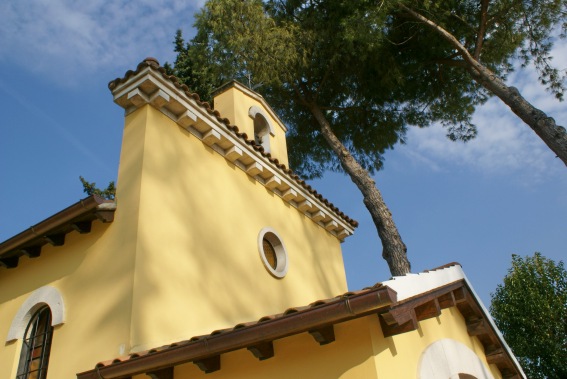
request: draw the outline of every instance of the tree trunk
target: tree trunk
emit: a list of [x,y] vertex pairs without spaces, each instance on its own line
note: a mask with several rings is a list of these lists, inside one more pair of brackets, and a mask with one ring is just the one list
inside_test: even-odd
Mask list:
[[567,133],[564,127],[557,125],[552,117],[547,116],[547,114],[535,107],[523,97],[515,87],[509,87],[498,77],[485,68],[482,73],[477,67],[469,66],[467,69],[470,74],[478,83],[501,99],[505,104],[537,134],[565,165],[567,165]]
[[387,261],[390,271],[393,276],[399,276],[404,275],[410,272],[410,263],[407,257],[407,248],[402,239],[393,220],[392,215],[385,203],[374,181],[369,174],[352,156],[346,148],[333,132],[325,116],[322,112],[318,105],[312,103],[307,105],[318,123],[321,131],[324,138],[340,160],[342,167],[359,189],[363,195],[364,203],[371,215],[382,243],[383,248],[382,257]]
[[411,17],[422,22],[433,29],[454,47],[455,47],[463,59],[464,66],[475,81],[499,98],[542,139],[547,146],[567,165],[567,132],[564,127],[557,125],[554,119],[550,117],[545,113],[534,106],[523,97],[515,87],[508,87],[503,80],[472,56],[466,48],[449,32],[431,20],[402,4],[399,6],[406,11]]

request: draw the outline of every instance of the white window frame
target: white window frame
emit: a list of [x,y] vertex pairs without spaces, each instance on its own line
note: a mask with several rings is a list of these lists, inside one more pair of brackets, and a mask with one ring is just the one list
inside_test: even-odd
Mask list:
[[38,309],[45,305],[49,306],[52,318],[50,323],[53,327],[65,323],[65,307],[63,299],[60,292],[55,287],[49,286],[44,286],[34,291],[24,302],[20,307],[13,320],[7,335],[6,342],[10,342],[18,339],[22,339],[29,323],[32,317]]
[[[248,115],[254,120],[254,124],[256,122],[256,118],[261,117],[265,122],[267,130],[263,133],[258,135],[261,140],[261,145],[266,153],[271,152],[270,136],[275,136],[275,132],[272,124],[268,116],[265,111],[263,111],[260,107],[256,106],[252,106],[249,110]],[[256,132],[254,129],[254,136],[256,139]]]
[[[260,256],[264,266],[271,275],[277,278],[281,279],[287,274],[289,266],[289,261],[287,251],[281,237],[279,235],[272,227],[264,227],[258,235],[258,248]],[[264,252],[263,243],[265,237],[272,245],[276,254],[276,268],[274,269],[269,263]]]

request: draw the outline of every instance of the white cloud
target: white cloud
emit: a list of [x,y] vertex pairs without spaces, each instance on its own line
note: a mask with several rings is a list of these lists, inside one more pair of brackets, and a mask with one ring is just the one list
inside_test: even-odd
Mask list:
[[[7,0],[0,3],[0,61],[16,64],[61,84],[78,84],[92,74],[102,74],[106,80],[117,73],[121,74],[147,56],[154,56],[162,62],[174,60],[172,40],[176,29],[183,28],[187,38],[192,31],[193,15],[205,1],[164,0],[114,1],[97,0],[83,1],[61,0]],[[409,133],[407,146],[397,148],[418,164],[437,171],[450,164],[456,164],[493,174],[527,169],[537,176],[553,174],[556,166],[553,155],[537,136],[496,98],[479,108],[474,120],[479,130],[478,138],[466,144],[449,142],[445,136],[445,130],[437,126],[422,130],[412,128]],[[526,98],[555,118],[559,124],[565,125],[567,118],[565,103],[560,103],[539,84],[536,73],[527,68],[510,75],[508,82],[518,87]],[[567,42],[558,40],[553,54],[558,67],[565,68],[567,64]]]
[[[51,77],[59,81],[78,82],[87,75],[100,71],[112,70],[116,72],[116,66],[130,68],[147,56],[154,56],[163,62],[174,58],[172,41],[176,30],[181,27],[187,35],[192,32],[193,16],[204,1],[160,0],[127,1],[123,0],[110,2],[102,0],[79,1],[61,0],[43,0],[31,1],[9,0],[0,3],[0,60],[19,65],[33,72]],[[61,72],[65,74],[62,79]]]
[[435,171],[454,165],[462,166],[491,175],[510,174],[517,173],[523,175],[522,180],[532,181],[556,175],[560,170],[564,170],[564,166],[534,132],[497,99],[493,99],[478,110],[473,122],[478,126],[478,134],[475,139],[466,143],[449,141],[446,137],[446,130],[437,125],[426,129],[412,128],[409,133],[407,146],[400,149],[417,164],[426,166]]
[[[468,143],[452,142],[446,138],[446,130],[439,126],[435,126],[425,129],[412,128],[409,132],[407,146],[397,148],[416,164],[437,171],[445,169],[452,165],[458,165],[490,175],[510,174],[519,176],[520,181],[527,183],[551,178],[564,172],[565,166],[534,132],[505,105],[497,98],[493,98],[484,105],[478,108],[473,120],[478,129],[478,136]],[[567,108],[564,102],[557,101],[538,81],[537,74],[533,68],[518,69],[508,78],[507,83],[518,88],[526,99],[555,119],[558,124],[565,126],[567,119]],[[567,46],[566,41],[559,41],[553,52],[554,56],[562,58],[553,61],[564,65]],[[556,67],[564,69],[565,65]]]

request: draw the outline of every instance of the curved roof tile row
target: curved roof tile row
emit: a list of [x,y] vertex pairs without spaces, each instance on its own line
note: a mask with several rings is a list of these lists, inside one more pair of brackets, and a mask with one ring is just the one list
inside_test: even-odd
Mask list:
[[161,67],[157,59],[150,57],[139,63],[136,70],[128,70],[122,78],[117,78],[109,82],[108,86],[111,91],[121,84],[127,81],[132,77],[138,74],[144,69],[149,67],[161,73],[162,77],[169,81],[177,88],[183,91],[186,96],[195,100],[196,103],[216,118],[218,122],[222,123],[232,132],[268,160],[279,169],[332,210],[344,220],[354,227],[358,227],[358,222],[345,214],[341,211],[332,203],[326,199],[290,169],[284,164],[280,163],[278,159],[272,157],[270,153],[264,151],[263,147],[256,143],[253,139],[249,139],[246,133],[239,132],[239,128],[235,125],[230,124],[230,120],[224,117],[207,102],[201,101],[199,95],[191,91],[187,85],[182,83],[176,76],[167,74],[165,68]]
[[[240,323],[230,328],[215,330],[209,334],[194,336],[189,339],[158,347],[109,360],[98,363],[94,368],[100,368],[110,366],[114,364],[141,357],[150,354],[188,344],[206,339],[212,336],[229,333],[238,330],[251,327],[269,321],[273,321],[292,314],[301,313],[335,302],[339,302],[349,297],[364,295],[381,289],[385,286],[381,281],[375,284],[356,291],[349,291],[334,297],[317,300],[305,306],[294,307],[286,309],[284,312],[270,315],[266,315],[255,321]],[[462,266],[456,262],[452,262],[432,269],[422,271],[425,273],[436,271],[455,266]]]
[[215,330],[208,334],[190,337],[190,339],[176,342],[158,347],[134,353],[109,360],[100,362],[96,364],[95,368],[101,368],[110,366],[156,353],[166,350],[174,349],[178,347],[205,340],[211,337],[225,334],[229,334],[236,331],[256,326],[265,322],[279,320],[291,315],[302,314],[321,306],[343,301],[347,298],[355,296],[365,295],[375,291],[385,289],[382,283],[380,282],[370,287],[367,287],[361,290],[355,291],[350,291],[334,297],[315,301],[305,306],[294,307],[286,309],[283,313],[268,315],[262,317],[256,321],[240,323],[230,328],[221,329]]

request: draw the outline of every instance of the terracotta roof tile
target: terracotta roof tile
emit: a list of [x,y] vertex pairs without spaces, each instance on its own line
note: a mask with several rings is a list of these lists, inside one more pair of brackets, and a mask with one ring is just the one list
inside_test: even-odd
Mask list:
[[194,336],[189,339],[158,347],[109,360],[100,362],[94,367],[99,368],[110,366],[130,360],[176,347],[193,343],[215,336],[226,334],[239,330],[256,326],[262,323],[278,320],[286,317],[292,315],[304,313],[319,307],[342,301],[346,298],[356,295],[362,295],[376,290],[382,287],[381,283],[377,283],[376,285],[363,290],[353,292],[350,291],[335,297],[316,301],[306,306],[294,307],[286,309],[283,313],[263,316],[257,322],[250,322],[240,323],[231,328],[221,329],[213,331],[206,335]]
[[234,132],[236,136],[242,139],[246,144],[250,145],[263,156],[285,173],[298,184],[310,193],[315,196],[336,213],[344,220],[354,227],[358,227],[358,222],[344,214],[332,203],[327,200],[291,170],[274,158],[252,139],[249,139],[246,133],[239,133],[237,126],[231,125],[229,120],[221,116],[218,111],[213,109],[208,102],[201,102],[198,94],[191,92],[188,87],[180,82],[180,79],[172,75],[167,75],[165,69],[159,65],[158,60],[150,57],[146,59],[138,65],[135,71],[130,70],[125,73],[124,77],[115,79],[108,84],[109,89],[112,90],[132,77],[136,75],[146,68],[149,67],[161,73],[162,77],[174,84],[178,88],[182,89],[186,96],[195,99],[198,105],[203,108],[210,114],[214,115],[218,121],[226,125],[228,129]]
[[455,266],[459,266],[462,267],[462,265],[460,263],[456,262],[451,262],[429,270],[424,270],[423,272],[425,273],[440,270],[451,267]]
[[[380,282],[370,287],[357,291],[350,291],[332,298],[318,300],[306,306],[290,308],[280,314],[268,315],[261,318],[256,322],[239,323],[232,328],[217,330],[207,335],[198,336],[182,341],[98,363],[93,370],[77,374],[78,379],[97,379],[102,371],[105,378],[119,378],[129,375],[147,372],[148,367],[167,358],[169,367],[197,359],[203,359],[207,354],[221,354],[241,348],[249,347],[255,344],[262,343],[312,329],[289,329],[289,325],[302,325],[312,312],[319,312],[317,318],[318,326],[333,324],[377,312],[382,313],[394,308],[407,307],[413,309],[421,304],[417,298],[397,302],[393,290]],[[450,292],[461,289],[468,291],[468,287],[463,279],[458,282],[450,283],[423,295],[424,301],[431,301],[432,296],[445,296],[445,292]],[[248,337],[242,339],[242,346],[235,342],[230,342],[228,350],[214,346],[218,351],[214,353],[210,351],[212,345],[217,338],[238,338],[238,333],[253,333],[253,338]],[[506,374],[515,374],[519,372],[512,357],[506,354],[502,361],[497,362],[498,367]],[[489,328],[485,331],[486,335],[478,335],[479,339],[486,349],[490,343],[500,346],[498,334]],[[273,335],[267,338],[254,329],[263,327],[266,322],[270,331],[278,329],[282,322],[288,322],[288,327],[282,328],[282,334],[278,337]],[[473,321],[484,316],[472,296],[467,296],[468,302],[465,308],[471,306],[474,310]],[[371,307],[362,311],[356,306],[351,309],[351,304],[362,304],[368,301],[373,302]],[[341,316],[332,316],[335,305],[346,306]],[[425,273],[445,269],[460,264],[453,262],[431,270],[422,271]],[[149,363],[141,363],[152,355],[156,355],[155,359]],[[463,303],[458,303],[457,307],[461,310]],[[361,303],[356,303],[356,299],[365,300]],[[178,349],[188,349],[185,353]],[[123,366],[130,362],[134,365]],[[256,342],[250,341],[258,338]]]

